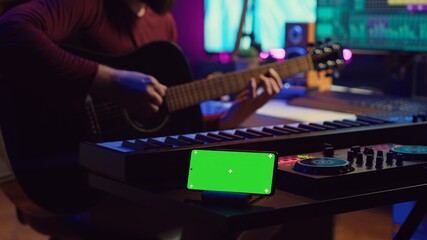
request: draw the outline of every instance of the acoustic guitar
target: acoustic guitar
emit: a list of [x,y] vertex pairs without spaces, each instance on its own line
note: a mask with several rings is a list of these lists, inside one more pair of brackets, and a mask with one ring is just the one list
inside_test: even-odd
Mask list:
[[[93,138],[105,141],[121,139],[129,139],[174,134],[180,132],[186,132],[203,131],[203,120],[196,118],[201,115],[198,104],[206,100],[215,99],[227,94],[237,93],[245,89],[250,78],[266,72],[270,68],[275,69],[283,79],[299,73],[314,70],[321,70],[338,67],[344,64],[340,44],[331,44],[315,49],[308,55],[269,64],[261,65],[259,67],[225,74],[212,78],[193,81],[187,61],[180,49],[172,43],[160,41],[148,44],[129,54],[117,56],[108,56],[82,50],[71,49],[72,52],[83,57],[121,69],[138,71],[155,76],[161,83],[167,85],[168,89],[164,98],[165,100],[160,112],[148,121],[142,122],[137,120],[125,109],[111,101],[92,97],[88,102],[87,106]],[[197,121],[187,121],[190,119],[197,119]]]

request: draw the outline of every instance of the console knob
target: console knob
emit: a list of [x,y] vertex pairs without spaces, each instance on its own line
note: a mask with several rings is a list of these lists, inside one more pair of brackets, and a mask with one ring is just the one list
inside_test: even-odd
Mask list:
[[359,165],[363,165],[363,153],[359,152],[358,152],[356,156],[356,164]]
[[365,154],[369,154],[373,155],[374,153],[374,149],[371,147],[365,147],[363,153]]
[[354,156],[355,152],[351,151],[347,151],[347,160],[352,164],[354,160]]
[[351,152],[352,150],[355,154],[356,153],[361,151],[361,147],[357,145],[358,146],[352,146],[351,148]]
[[383,167],[383,158],[384,157],[380,156],[377,155],[376,159],[375,168],[380,169]]
[[330,146],[329,147],[325,147],[323,150],[323,155],[326,157],[333,157],[334,155],[334,147]]
[[387,152],[386,155],[386,163],[389,165],[393,165],[393,153],[391,152]]

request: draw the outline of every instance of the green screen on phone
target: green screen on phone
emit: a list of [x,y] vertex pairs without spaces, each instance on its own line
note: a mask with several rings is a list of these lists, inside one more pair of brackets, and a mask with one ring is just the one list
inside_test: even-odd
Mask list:
[[273,192],[273,180],[277,159],[277,153],[273,152],[259,152],[245,151],[223,150],[208,150],[194,149],[191,153],[190,163],[187,186],[188,190],[202,190],[228,192],[244,193],[264,195],[271,195]]

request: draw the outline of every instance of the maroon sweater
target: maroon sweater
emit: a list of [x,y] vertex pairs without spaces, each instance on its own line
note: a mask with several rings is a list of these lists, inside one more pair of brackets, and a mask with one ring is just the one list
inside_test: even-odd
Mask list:
[[68,44],[110,54],[117,54],[126,53],[146,43],[157,40],[177,41],[175,23],[171,15],[159,16],[149,8],[143,17],[137,17],[122,0],[34,0],[11,10],[0,18],[0,74],[12,84],[43,97],[53,98],[75,106],[80,106],[88,92],[97,70],[97,63],[79,57],[69,53],[60,48],[57,44]]

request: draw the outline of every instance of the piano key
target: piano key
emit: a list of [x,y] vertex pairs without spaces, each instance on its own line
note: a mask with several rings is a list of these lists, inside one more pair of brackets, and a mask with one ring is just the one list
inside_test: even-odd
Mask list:
[[135,149],[134,143],[128,140],[124,140],[123,142],[122,140],[121,146],[127,148]]
[[253,133],[258,134],[265,137],[270,137],[274,135],[272,133],[264,132],[253,129],[248,129],[245,131]]
[[303,123],[299,124],[298,125],[299,128],[307,129],[311,131],[320,131],[327,130],[323,127],[320,127],[312,125],[302,124]]
[[240,130],[236,130],[235,133],[237,135],[247,138],[258,138],[262,137],[262,136],[258,134],[245,131]]
[[328,125],[323,125],[315,123],[309,123],[309,125],[314,126],[326,128],[323,130],[335,130],[336,128],[336,127]]
[[162,147],[173,147],[173,145],[168,143],[164,142],[151,138],[149,138],[148,140],[147,138],[147,143],[150,143],[158,145]]
[[186,136],[182,135],[181,135],[177,137],[179,138],[177,139],[192,143],[193,144],[204,144],[204,142],[196,139],[190,138]]
[[288,135],[289,133],[290,132],[283,131],[274,127],[273,129],[265,127],[262,129],[264,132],[268,132],[272,134],[277,136]]
[[343,123],[339,123],[335,122],[326,121],[322,123],[324,124],[322,125],[333,126],[331,127],[342,128],[350,128],[351,126],[351,125]]
[[144,149],[158,148],[162,146],[159,145],[154,143],[150,143],[139,139],[136,139],[134,143],[135,146],[140,146],[146,148]]
[[230,137],[223,135],[211,133],[208,133],[207,136],[208,136],[221,139],[223,140],[230,141],[235,140],[231,137]]
[[347,121],[341,120],[343,121],[334,120],[333,122],[346,124],[351,126],[354,127],[358,127],[362,126],[362,124],[352,121]]
[[281,128],[286,129],[284,130],[289,132],[296,133],[306,133],[311,131],[303,128],[301,128],[285,125]]
[[223,141],[222,139],[209,136],[201,134],[196,134],[195,139],[210,143],[220,142]]
[[345,119],[342,121],[347,122],[354,122],[361,125],[362,126],[367,126],[371,125],[370,123],[358,120],[353,120]]
[[137,139],[138,140],[134,140],[134,142],[133,142],[126,140],[122,142],[122,147],[131,148],[131,149],[140,150],[144,150],[156,148],[159,148],[159,145],[155,145],[155,144],[148,143],[144,141]]
[[190,142],[182,140],[172,137],[168,136],[167,138],[166,136],[165,142],[169,143],[170,144],[181,146],[186,146],[191,144]]
[[233,134],[227,133],[228,132],[224,132],[220,131],[222,132],[218,132],[218,134],[224,136],[232,138],[236,140],[244,140],[245,138],[241,136]]
[[369,117],[365,116],[357,116],[357,120],[360,121],[369,122],[367,123],[375,124],[379,124],[390,123],[387,121],[383,120]]

